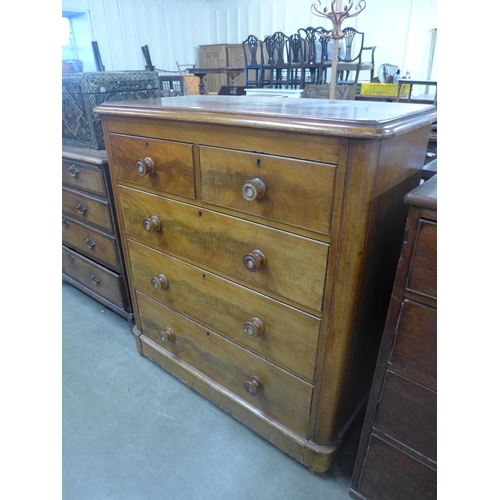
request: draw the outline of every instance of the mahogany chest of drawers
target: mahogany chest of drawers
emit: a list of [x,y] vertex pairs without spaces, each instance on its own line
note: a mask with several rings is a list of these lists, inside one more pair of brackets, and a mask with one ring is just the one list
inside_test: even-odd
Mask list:
[[371,392],[364,423],[350,491],[352,497],[363,499],[412,500],[433,499],[437,498],[437,376],[436,372],[437,338],[437,174],[407,195],[406,199],[410,208],[403,247],[395,281]]
[[69,282],[110,309],[126,318],[132,323],[133,317],[129,289],[125,274],[122,246],[116,221],[116,216],[110,183],[107,156],[106,152],[77,147],[63,146],[62,153],[62,278]]
[[241,96],[191,96],[104,104],[95,110],[101,116],[136,319],[134,330],[138,351],[190,386],[314,472],[327,470],[348,426],[369,391],[408,211],[403,196],[418,184],[430,128],[437,115],[433,106],[342,101],[320,101]]

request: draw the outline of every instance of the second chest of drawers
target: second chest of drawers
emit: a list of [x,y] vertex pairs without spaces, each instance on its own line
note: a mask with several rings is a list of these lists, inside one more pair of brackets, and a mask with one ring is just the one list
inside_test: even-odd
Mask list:
[[115,312],[132,322],[133,316],[128,285],[125,274],[122,248],[111,190],[106,152],[74,147],[63,146],[62,159],[62,275],[64,279]]
[[359,104],[309,103],[304,100],[286,104],[268,98],[192,97],[107,104],[97,110],[103,123],[136,320],[134,331],[139,351],[315,472],[325,472],[340,445],[344,432],[368,391],[406,219],[404,195],[419,182],[428,132],[436,111],[430,106],[383,106],[371,111]]

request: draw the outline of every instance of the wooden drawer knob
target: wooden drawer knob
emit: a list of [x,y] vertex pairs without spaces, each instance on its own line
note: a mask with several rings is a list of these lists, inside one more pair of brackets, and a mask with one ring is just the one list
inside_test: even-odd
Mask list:
[[264,324],[260,319],[256,317],[252,317],[250,320],[245,322],[243,326],[244,333],[249,337],[253,338],[260,334],[264,332]]
[[248,381],[245,382],[244,386],[245,390],[249,395],[253,396],[257,395],[258,391],[260,390],[262,386],[262,382],[260,380],[257,376],[251,376]]
[[243,263],[246,269],[251,272],[254,272],[266,265],[266,258],[264,254],[259,250],[253,250],[253,251],[245,255],[243,259]]
[[243,184],[242,189],[242,194],[244,199],[248,201],[253,201],[257,199],[261,198],[265,195],[266,191],[266,185],[262,180],[258,178],[253,178],[255,179],[248,180]]
[[143,228],[149,233],[157,232],[161,230],[161,223],[160,219],[156,216],[152,216],[144,219],[143,222]]
[[168,287],[168,280],[165,275],[161,274],[157,275],[159,276],[154,277],[151,279],[151,283],[154,289],[159,291]]
[[170,327],[167,327],[164,331],[160,331],[159,334],[161,340],[165,343],[167,343],[175,339],[175,335],[173,331]]
[[144,176],[147,174],[153,174],[155,171],[155,166],[154,161],[149,157],[145,157],[147,158],[137,160],[136,163],[136,170],[139,176]]

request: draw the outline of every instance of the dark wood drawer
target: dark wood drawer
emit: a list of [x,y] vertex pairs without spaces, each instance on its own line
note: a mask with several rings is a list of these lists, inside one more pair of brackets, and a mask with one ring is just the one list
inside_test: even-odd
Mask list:
[[[233,276],[262,291],[279,296],[317,311],[321,311],[327,258],[329,246],[324,243],[265,226],[147,193],[119,186],[120,203],[123,215],[125,233],[145,240],[161,247],[167,252]],[[266,264],[252,273],[243,264],[245,256],[259,250],[266,258]],[[157,217],[161,223],[158,231],[145,231],[143,219]]]
[[201,199],[206,202],[248,213],[326,234],[330,233],[330,226],[336,166],[276,156],[206,147],[200,147],[201,193]]
[[62,188],[62,208],[64,213],[74,217],[75,219],[98,227],[110,233],[113,233],[113,228],[109,202],[105,200],[93,197],[80,192],[64,188]]
[[394,341],[388,363],[392,369],[425,386],[435,390],[437,381],[437,310],[410,300],[405,299],[401,305]]
[[[243,348],[151,299],[138,292],[139,314],[144,335],[190,365],[270,416],[278,420],[303,437],[308,435],[309,413],[313,387],[302,380],[257,356]],[[258,377],[262,385],[253,397],[245,389],[245,385],[253,377]],[[160,332],[169,333],[169,328],[175,337],[169,341],[163,341]]]
[[418,234],[412,259],[410,263],[410,267],[406,287],[408,290],[422,294],[433,298],[437,298],[437,223],[421,220],[419,226]]
[[359,491],[371,500],[429,500],[437,498],[437,474],[435,470],[418,461],[377,437],[371,436],[368,451],[364,465],[359,486]]
[[126,292],[124,277],[104,267],[69,248],[63,245],[62,248],[62,272],[82,284],[86,287],[123,309],[129,309],[129,301]]
[[116,237],[100,231],[87,225],[77,221],[68,216],[62,215],[62,242],[66,245],[79,251],[89,257],[96,260],[118,272],[122,271],[121,261],[119,253],[118,242]]
[[104,172],[100,168],[82,163],[66,159],[62,159],[62,183],[68,187],[80,190],[96,195],[104,197],[107,197],[106,186],[104,176]]
[[387,371],[374,424],[374,429],[387,435],[408,447],[436,462],[437,458],[437,393],[417,384],[390,371]]
[[114,134],[110,134],[109,139],[111,147],[111,154],[114,174],[117,180],[130,182],[145,187],[158,189],[166,192],[191,198],[195,198],[193,155],[193,144]]
[[[132,241],[128,239],[131,275],[135,288],[174,309],[181,312],[265,358],[312,381],[314,375],[320,320],[317,318],[201,269]],[[168,279],[168,288],[156,289],[151,284],[151,279],[162,274]],[[244,328],[246,322],[250,323],[250,334],[257,333],[255,337],[245,335]],[[257,318],[262,324],[262,332],[257,327]]]

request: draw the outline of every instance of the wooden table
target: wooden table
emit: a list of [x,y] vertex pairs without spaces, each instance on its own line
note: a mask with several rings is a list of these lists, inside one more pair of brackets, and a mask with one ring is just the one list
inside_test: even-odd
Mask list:
[[436,86],[436,92],[434,98],[433,104],[436,105],[437,101],[437,81],[427,80],[405,79],[400,79],[398,82],[398,92],[396,102],[399,102],[402,85],[409,85],[409,92],[407,98],[410,102],[412,89],[413,85],[417,85]]
[[203,79],[207,74],[212,73],[225,73],[231,78],[230,91],[230,95],[237,95],[237,88],[236,77],[242,73],[246,69],[243,67],[215,67],[211,68],[189,68],[187,71],[191,74],[198,76],[200,80],[199,87],[200,95],[204,95],[205,91],[204,86]]

